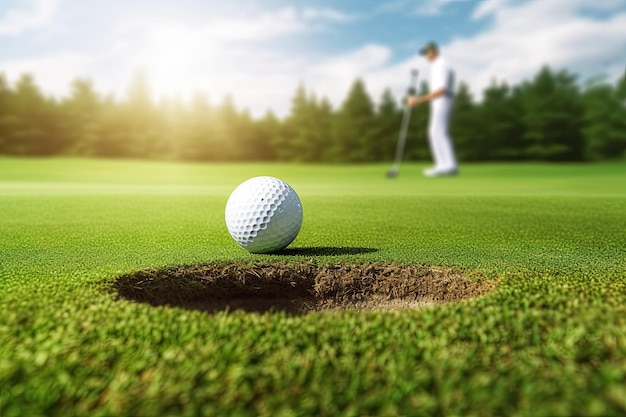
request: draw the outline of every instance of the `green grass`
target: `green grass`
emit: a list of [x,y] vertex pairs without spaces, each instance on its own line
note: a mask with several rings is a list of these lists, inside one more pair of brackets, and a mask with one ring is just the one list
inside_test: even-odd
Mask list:
[[[407,165],[395,181],[383,177],[388,166],[204,165],[120,161],[0,159],[0,416],[71,415],[395,415],[512,415],[623,414],[626,410],[626,164],[579,165],[469,165],[454,179],[422,179],[419,165]],[[294,318],[283,314],[205,314],[195,311],[151,306],[117,299],[110,289],[115,277],[144,268],[222,261],[299,261],[311,259],[319,263],[385,261],[453,267],[503,279],[497,291],[481,299],[415,311],[319,313]],[[228,194],[239,182],[256,175],[274,175],[292,184],[302,199],[306,219],[293,247],[308,248],[301,256],[248,255],[227,235],[222,214]]]

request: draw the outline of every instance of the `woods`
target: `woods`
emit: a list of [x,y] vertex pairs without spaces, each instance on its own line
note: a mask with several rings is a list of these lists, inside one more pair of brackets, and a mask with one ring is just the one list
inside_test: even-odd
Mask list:
[[[32,76],[25,74],[12,86],[0,73],[0,155],[29,156],[48,156],[65,155],[195,161],[280,161],[342,163],[386,161],[392,158],[402,111],[401,97],[396,97],[387,89],[376,102],[370,95],[364,82],[357,78],[339,108],[334,108],[328,100],[300,85],[293,95],[290,113],[282,119],[270,112],[260,118],[253,118],[247,111],[238,109],[231,97],[226,97],[217,105],[211,104],[207,96],[199,93],[188,101],[170,98],[154,102],[147,79],[138,73],[134,78],[124,99],[100,95],[89,80],[78,79],[73,82],[69,96],[59,99],[47,96],[37,85]],[[478,97],[471,96],[468,84],[461,82],[458,87],[451,129],[459,159],[465,161],[592,161],[624,158],[626,151],[626,80],[590,80],[581,84],[575,75],[565,70],[555,71],[546,65],[531,79],[516,86],[495,81]],[[410,161],[429,158],[426,133],[428,105],[414,108],[406,156]],[[421,92],[427,91],[426,84],[421,84]]]

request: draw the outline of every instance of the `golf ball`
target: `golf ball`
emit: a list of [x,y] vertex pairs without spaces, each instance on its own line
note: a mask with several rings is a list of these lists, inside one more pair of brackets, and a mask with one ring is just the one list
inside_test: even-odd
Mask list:
[[272,253],[285,248],[294,240],[300,230],[303,218],[302,206],[298,196],[292,187],[279,179],[267,176],[262,176],[249,179],[238,186],[231,194],[226,204],[225,215],[226,225],[231,236],[237,243],[252,253]]

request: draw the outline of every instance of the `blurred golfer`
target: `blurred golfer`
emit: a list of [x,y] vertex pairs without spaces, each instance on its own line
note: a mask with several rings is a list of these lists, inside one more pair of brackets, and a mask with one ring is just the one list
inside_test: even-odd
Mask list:
[[431,152],[435,164],[434,168],[425,170],[424,175],[431,177],[453,175],[458,174],[458,169],[451,138],[448,131],[449,120],[453,109],[454,77],[454,73],[440,53],[437,44],[433,42],[429,42],[420,50],[420,54],[426,58],[431,64],[430,85],[430,93],[423,96],[411,96],[408,101],[409,106],[414,106],[429,101],[431,106],[428,132]]

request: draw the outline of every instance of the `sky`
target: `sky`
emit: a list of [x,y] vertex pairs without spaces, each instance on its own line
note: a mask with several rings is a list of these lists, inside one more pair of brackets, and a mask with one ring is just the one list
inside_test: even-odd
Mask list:
[[363,79],[372,98],[377,102],[386,87],[398,97],[406,90],[411,68],[418,68],[421,79],[428,79],[428,65],[416,52],[428,40],[436,41],[460,80],[468,84],[476,99],[480,99],[482,90],[495,80],[517,83],[530,78],[545,64],[577,73],[582,80],[601,75],[611,82],[623,74],[626,66],[626,0],[394,0],[384,1],[362,0],[239,0],[231,2],[218,0],[1,0],[0,5],[0,70],[12,84],[24,73],[31,73],[46,94],[62,97],[70,95],[72,79],[89,78],[99,92],[123,98],[134,75],[141,71],[147,77],[156,100],[167,95],[187,99],[195,92],[204,92],[215,105],[230,93],[238,107],[260,117],[269,109],[282,116],[288,113],[296,87],[301,84],[318,97],[327,97],[335,108],[340,106],[355,78]]

